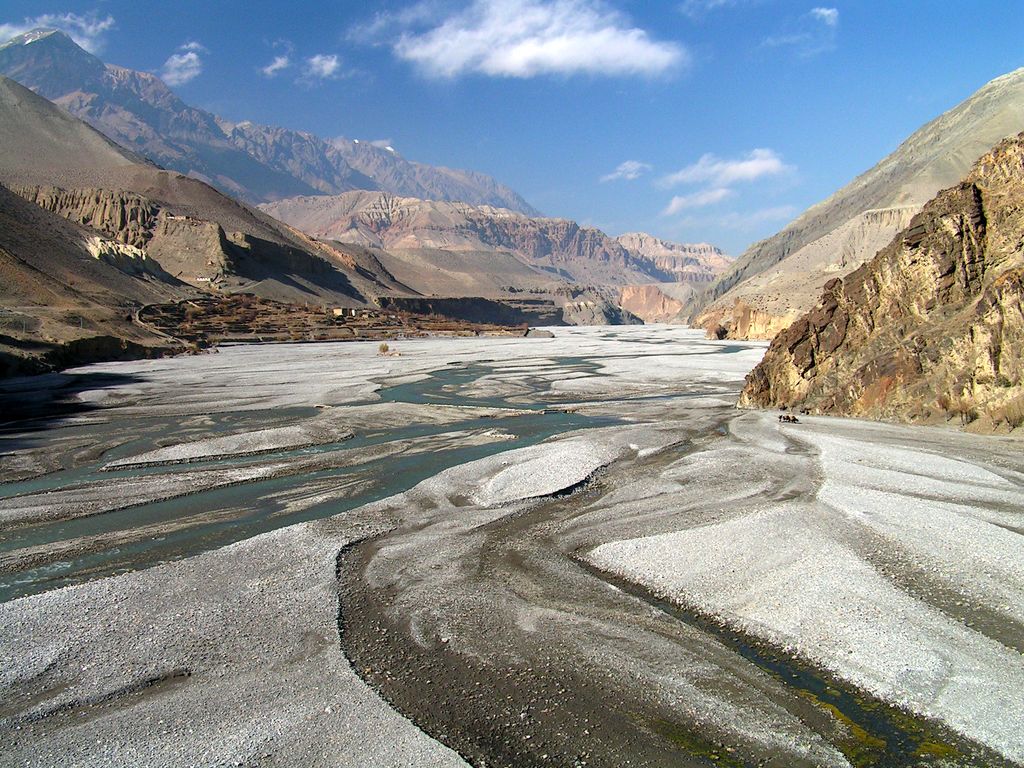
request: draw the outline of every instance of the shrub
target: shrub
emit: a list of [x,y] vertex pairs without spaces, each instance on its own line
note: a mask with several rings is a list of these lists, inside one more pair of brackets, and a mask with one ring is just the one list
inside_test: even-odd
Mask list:
[[385,342],[381,342],[378,348],[378,353],[381,355],[385,355],[389,353],[390,349],[389,344]]

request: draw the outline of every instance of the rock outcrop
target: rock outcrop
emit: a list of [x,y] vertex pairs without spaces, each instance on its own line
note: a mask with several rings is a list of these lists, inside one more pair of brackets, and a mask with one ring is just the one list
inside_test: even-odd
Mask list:
[[633,285],[622,287],[618,302],[623,309],[640,318],[646,323],[668,323],[679,322],[695,292],[689,284],[662,284]]
[[158,221],[159,207],[151,201],[135,193],[94,188],[69,190],[51,186],[34,186],[30,187],[17,187],[13,190],[30,202],[79,224],[98,230],[116,241],[139,248],[144,248],[152,239]]
[[642,232],[633,232],[616,237],[617,242],[631,252],[642,256],[652,261],[656,268],[673,276],[673,282],[684,282],[700,284],[711,283],[721,275],[732,263],[732,259],[715,246],[707,243],[677,243],[664,240]]
[[741,406],[784,407],[815,412],[924,423],[954,420],[980,430],[1010,430],[1024,422],[1024,140],[1024,133],[982,156],[964,182],[937,195],[886,248],[847,277],[829,281],[819,304],[776,337],[763,360],[749,376],[740,401]]
[[767,338],[814,305],[824,284],[857,268],[891,240],[936,192],[961,180],[977,158],[1001,140],[1024,129],[1024,68],[989,82],[967,100],[916,131],[890,155],[823,202],[811,207],[777,234],[751,246],[713,285],[702,299],[692,321],[712,334],[725,332],[730,338]]

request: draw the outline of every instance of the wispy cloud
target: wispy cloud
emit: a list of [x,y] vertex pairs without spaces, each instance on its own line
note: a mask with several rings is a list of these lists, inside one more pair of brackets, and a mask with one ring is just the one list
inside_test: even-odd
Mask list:
[[830,27],[837,27],[839,20],[839,12],[837,8],[815,7],[810,12],[811,16]]
[[262,73],[268,77],[272,77],[281,71],[291,66],[291,61],[288,55],[278,55],[267,65],[261,69]]
[[393,151],[393,142],[389,137],[384,139],[380,139],[369,141],[368,143],[373,146],[377,148],[384,149],[389,149]]
[[340,74],[341,62],[338,56],[334,54],[316,54],[306,59],[306,63],[303,73],[306,78],[312,80],[321,80],[332,79]]
[[177,48],[178,52],[171,55],[164,63],[160,75],[166,84],[170,86],[178,86],[192,81],[203,72],[203,63],[201,54],[206,53],[207,49],[196,41],[188,41]]
[[376,44],[388,43],[396,34],[417,27],[428,27],[436,25],[451,11],[450,5],[445,5],[439,0],[422,0],[414,4],[395,11],[378,11],[369,22],[353,26],[349,31],[347,37],[354,42],[370,42]]
[[679,10],[685,15],[694,19],[699,19],[711,12],[720,8],[730,7],[739,4],[743,0],[685,0],[679,5]]
[[729,160],[722,159],[712,154],[705,154],[695,163],[665,177],[662,181],[664,186],[675,186],[686,183],[700,183],[707,182],[716,187],[725,187],[740,182],[748,182],[767,176],[780,174],[791,170],[773,150],[765,148],[757,148],[740,158]]
[[792,48],[800,57],[809,58],[835,49],[839,22],[839,9],[828,7],[816,7],[789,25],[788,29],[763,41],[763,46],[771,48]]
[[413,64],[429,77],[449,79],[472,73],[498,77],[528,78],[543,75],[658,75],[688,64],[691,56],[679,43],[653,40],[647,31],[633,26],[624,15],[607,6],[602,0],[474,0],[468,6],[454,12],[441,10],[435,3],[419,4],[399,15],[378,14],[371,27],[377,37],[391,35],[390,43],[396,56]]
[[659,184],[664,187],[673,187],[683,185],[699,185],[704,188],[682,195],[674,196],[661,214],[668,216],[678,214],[684,210],[713,205],[734,196],[736,185],[751,183],[762,179],[792,172],[794,168],[786,164],[776,152],[767,148],[757,148],[737,158],[724,159],[712,154],[705,154],[696,162],[662,178]]
[[684,210],[716,204],[734,195],[734,191],[728,188],[717,187],[699,191],[688,195],[674,196],[661,215],[669,216],[677,214]]
[[47,28],[58,29],[66,33],[82,48],[93,53],[98,53],[104,48],[106,35],[115,25],[115,19],[109,15],[102,17],[94,12],[81,15],[73,13],[51,14],[44,14],[34,17],[26,17],[20,22],[0,23],[0,43],[38,28]]
[[612,172],[601,177],[599,181],[603,183],[620,180],[636,180],[646,173],[652,170],[652,165],[634,160],[627,160],[622,163]]
[[798,207],[791,205],[781,205],[757,209],[747,212],[731,211],[716,215],[697,215],[685,217],[675,220],[678,226],[688,227],[698,229],[719,228],[724,230],[745,231],[750,231],[766,224],[787,222],[793,219],[798,213]]

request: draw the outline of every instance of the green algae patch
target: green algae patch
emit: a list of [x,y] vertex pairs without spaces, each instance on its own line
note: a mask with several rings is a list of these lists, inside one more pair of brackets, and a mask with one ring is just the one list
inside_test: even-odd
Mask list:
[[652,723],[652,729],[690,756],[707,760],[726,768],[747,768],[747,763],[728,748],[713,744],[705,739],[689,728],[675,722],[659,718]]
[[837,739],[835,745],[844,755],[855,768],[871,768],[882,762],[887,753],[888,745],[886,740],[873,735],[846,715],[836,706],[819,700],[813,696],[809,696],[817,706],[826,710],[829,714],[843,725],[849,736],[845,738]]
[[945,743],[926,741],[918,745],[917,752],[918,756],[925,758],[935,758],[941,760],[958,761],[962,756],[961,752],[955,748]]

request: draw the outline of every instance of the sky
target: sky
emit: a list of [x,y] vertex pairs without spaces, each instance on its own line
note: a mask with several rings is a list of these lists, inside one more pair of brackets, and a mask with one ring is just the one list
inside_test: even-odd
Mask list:
[[575,219],[615,235],[635,230],[682,242],[711,242],[736,255],[871,167],[917,128],[969,96],[989,80],[1024,65],[1024,14],[1008,12],[1016,3],[976,1],[790,0],[433,0],[366,3],[313,0],[304,3],[107,0],[56,2],[5,0],[0,9],[0,39],[39,25],[61,27],[105,61],[158,74],[186,101],[223,117],[389,144],[408,159],[484,172],[515,189],[544,214]]

